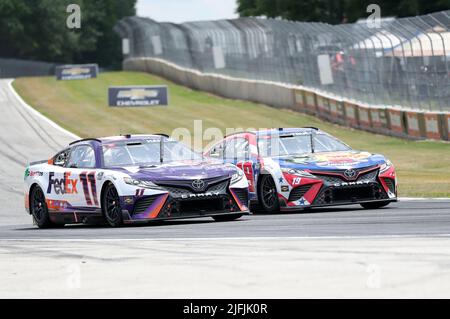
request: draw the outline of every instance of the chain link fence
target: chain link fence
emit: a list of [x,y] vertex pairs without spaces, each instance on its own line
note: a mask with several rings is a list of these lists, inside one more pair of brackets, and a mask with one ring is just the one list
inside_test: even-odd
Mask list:
[[163,59],[181,66],[203,72],[227,75],[241,78],[263,80],[298,85],[374,105],[396,106],[421,110],[450,111],[450,10],[422,16],[398,19],[382,19],[379,27],[374,27],[366,21],[336,26],[322,23],[305,23],[274,19],[244,18],[229,20],[198,22],[189,22],[181,24],[160,23],[147,18],[129,17],[120,21],[115,29],[125,41],[124,47],[127,58],[149,57]]

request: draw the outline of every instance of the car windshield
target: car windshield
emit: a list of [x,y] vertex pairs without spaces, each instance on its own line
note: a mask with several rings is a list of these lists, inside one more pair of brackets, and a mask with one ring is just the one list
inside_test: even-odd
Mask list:
[[[161,160],[161,153],[160,155],[161,144],[159,138],[126,143],[113,143],[103,145],[103,150],[104,166],[107,167],[143,166],[148,166],[160,164]],[[162,156],[164,164],[176,161],[195,160],[200,160],[202,156],[194,152],[181,142],[170,140],[166,140],[163,142],[164,148]]]
[[296,155],[315,152],[325,152],[346,151],[351,150],[351,148],[337,139],[327,134],[321,133],[295,133],[297,134],[278,135],[274,135],[262,137],[259,140],[259,151],[262,156],[270,157],[292,155]]

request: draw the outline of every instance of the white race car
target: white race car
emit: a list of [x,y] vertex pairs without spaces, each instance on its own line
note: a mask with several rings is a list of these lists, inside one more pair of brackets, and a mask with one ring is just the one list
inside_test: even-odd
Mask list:
[[33,217],[35,223],[41,228],[80,223],[95,223],[105,221],[115,228],[124,224],[160,220],[211,216],[217,221],[232,221],[248,213],[248,183],[242,171],[234,165],[204,160],[202,156],[192,151],[182,143],[162,135],[128,135],[126,136],[76,141],[49,160],[33,163],[28,166],[25,173],[25,207]]

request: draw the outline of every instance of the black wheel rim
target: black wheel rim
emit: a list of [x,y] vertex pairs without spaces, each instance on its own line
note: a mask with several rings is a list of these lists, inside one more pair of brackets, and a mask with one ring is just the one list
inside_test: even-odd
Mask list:
[[33,193],[32,204],[32,213],[36,220],[40,221],[44,216],[46,212],[46,208],[45,197],[41,189],[37,188],[38,189],[35,189]]
[[117,192],[115,188],[114,187],[110,187],[107,191],[105,199],[106,199],[106,212],[107,218],[114,222],[120,219],[121,210],[119,197]]
[[262,185],[262,199],[265,206],[269,208],[273,208],[275,205],[277,198],[277,194],[275,184],[272,178],[265,178]]

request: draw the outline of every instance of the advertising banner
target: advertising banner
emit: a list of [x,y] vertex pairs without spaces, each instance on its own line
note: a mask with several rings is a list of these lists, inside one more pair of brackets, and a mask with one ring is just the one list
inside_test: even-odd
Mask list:
[[83,65],[70,65],[56,66],[55,71],[57,80],[80,80],[96,78],[98,74],[98,64],[85,64]]
[[116,107],[127,107],[150,106],[168,106],[168,90],[167,86],[123,86],[121,87],[110,87],[108,94],[109,106]]

